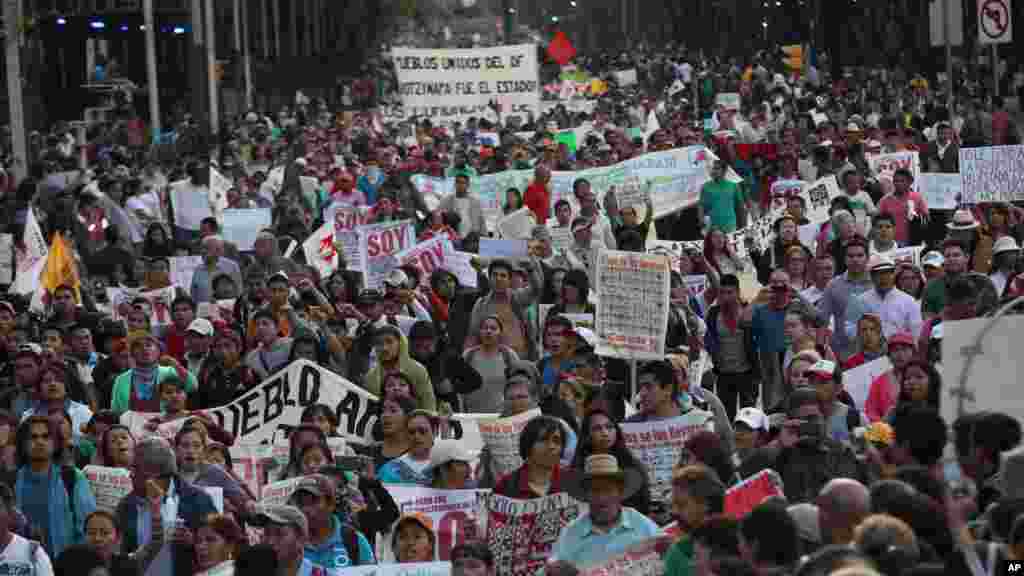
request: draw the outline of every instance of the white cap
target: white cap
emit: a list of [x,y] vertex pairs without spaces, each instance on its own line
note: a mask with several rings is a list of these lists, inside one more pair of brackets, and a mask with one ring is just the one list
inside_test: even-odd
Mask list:
[[871,257],[868,268],[870,272],[877,272],[889,270],[895,270],[896,266],[893,260],[889,257],[883,254],[876,254]]
[[214,328],[209,320],[203,318],[199,318],[192,321],[185,332],[194,332],[207,337],[213,336],[214,332]]
[[932,250],[926,253],[922,259],[922,267],[933,266],[931,267],[941,268],[944,263],[944,257],[940,252]]
[[429,469],[435,469],[451,461],[464,462],[468,464],[472,464],[472,458],[469,452],[465,449],[460,441],[450,439],[436,440],[430,452],[430,460]]
[[734,419],[734,423],[741,422],[753,430],[768,431],[770,427],[769,419],[762,410],[754,407],[744,407],[739,411]]
[[588,347],[592,348],[596,348],[597,344],[597,339],[595,334],[592,329],[576,326],[574,330],[576,334],[581,340],[585,342]]

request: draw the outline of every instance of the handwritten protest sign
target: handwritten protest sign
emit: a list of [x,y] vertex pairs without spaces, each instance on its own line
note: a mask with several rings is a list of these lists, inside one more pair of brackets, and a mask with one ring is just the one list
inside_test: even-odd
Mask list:
[[805,217],[812,223],[824,222],[829,219],[829,210],[832,200],[841,193],[835,176],[831,175],[806,185],[801,193],[806,202]]
[[624,552],[601,562],[586,567],[580,572],[581,576],[662,576],[665,572],[665,556],[674,542],[673,538],[669,536],[657,536],[631,546]]
[[324,210],[324,219],[325,225],[334,222],[334,236],[332,241],[336,244],[340,243],[343,247],[343,251],[346,261],[350,263],[359,263],[358,257],[359,251],[358,238],[356,232],[357,228],[368,223],[370,209],[364,206],[356,207],[337,200]]
[[299,421],[304,408],[313,404],[325,404],[334,412],[339,422],[338,432],[341,437],[359,443],[365,443],[370,436],[376,417],[377,398],[359,386],[307,360],[296,360],[230,404],[206,411],[217,424],[233,435],[239,443],[256,443],[286,436]]
[[596,319],[597,353],[604,356],[644,359],[658,359],[664,355],[668,315],[670,271],[668,258],[663,255],[601,250],[598,254],[595,264],[596,276],[595,290],[601,303],[597,310]]
[[503,114],[514,114],[540,116],[540,92],[536,46],[530,44],[470,49],[419,49],[395,47],[392,52],[405,117],[429,118],[434,121],[464,121],[470,117],[481,117],[490,113],[489,102],[496,100]]
[[535,219],[532,211],[528,207],[524,207],[504,216],[498,221],[496,228],[501,237],[507,239],[529,239],[531,236],[532,229],[535,224]]
[[493,494],[488,500],[487,539],[488,547],[494,552],[495,566],[503,567],[500,573],[504,576],[532,576],[547,562],[561,530],[573,520],[588,511],[587,505],[574,499],[564,492],[542,498],[527,500],[517,500]]
[[409,265],[419,270],[425,283],[429,283],[430,276],[435,270],[444,268],[446,259],[454,250],[448,236],[435,236],[428,240],[416,244],[400,252],[396,256],[399,265]]
[[726,491],[724,503],[724,513],[738,521],[768,498],[783,495],[781,478],[775,470],[766,469],[754,475],[731,487]]
[[[475,535],[479,520],[486,518],[486,502],[491,490],[476,489],[464,490],[442,490],[410,485],[385,485],[387,490],[398,506],[401,514],[422,513],[429,517],[433,523],[435,540],[435,560],[450,561],[453,547],[466,541],[469,536]],[[386,534],[381,538],[377,538],[377,560],[382,563],[394,562],[397,558],[391,546],[391,534]]]
[[113,513],[121,499],[132,491],[131,472],[127,469],[90,465],[85,467],[82,471],[92,487],[92,491],[95,497],[97,509]]
[[519,454],[519,434],[528,422],[541,414],[540,408],[536,408],[514,416],[478,421],[479,431],[489,452],[491,469],[496,477],[501,477],[517,469],[523,462]]
[[225,240],[234,243],[241,252],[251,250],[260,231],[271,226],[272,221],[270,208],[259,208],[257,209],[229,209],[224,211],[222,215],[223,225],[223,236]]
[[[550,179],[552,209],[561,198],[570,203],[574,213],[578,213],[579,204],[572,192],[572,183],[581,178],[587,179],[595,196],[602,202],[612,186],[620,187],[628,176],[638,177],[643,185],[648,187],[656,219],[697,204],[702,185],[710,179],[710,169],[717,156],[703,145],[649,153],[609,166],[576,171],[553,171]],[[534,173],[530,170],[512,170],[480,176],[471,180],[469,193],[480,200],[488,227],[493,230],[502,216],[506,190],[510,188],[525,190],[532,181]],[[454,178],[439,178],[418,174],[411,177],[412,184],[422,195],[440,198],[454,194]],[[730,182],[742,182],[740,177],[731,170],[726,177]]]
[[943,209],[950,210],[955,209],[962,196],[962,176],[958,173],[922,173],[917,188],[929,209]]
[[649,474],[651,483],[651,501],[664,506],[671,501],[671,483],[672,471],[677,462],[682,448],[689,436],[704,429],[704,423],[696,421],[685,415],[667,420],[621,424],[623,439],[626,445],[645,466]]
[[193,256],[175,256],[170,258],[170,266],[169,279],[172,285],[181,287],[186,290],[190,290],[192,277],[194,272],[202,263],[202,256],[195,255]]
[[479,238],[479,256],[486,258],[525,258],[528,254],[528,241],[521,239],[503,239]]
[[414,223],[410,220],[403,221],[374,224],[361,226],[357,228],[359,252],[359,261],[363,275],[364,288],[379,288],[385,277],[395,266],[397,261],[396,255],[415,244],[414,229]]
[[118,321],[122,318],[120,307],[124,304],[129,304],[140,297],[149,303],[150,312],[149,317],[152,324],[158,326],[171,324],[171,305],[175,297],[175,288],[171,287],[145,292],[138,292],[127,288],[117,287],[107,287],[107,293],[113,318]]
[[872,361],[843,372],[843,389],[849,393],[858,409],[863,411],[870,389],[872,382],[893,367],[887,355]]
[[961,148],[959,157],[963,202],[971,204],[985,202],[1004,201],[1008,202],[1024,200],[1024,145],[971,148]]
[[301,476],[266,484],[262,489],[260,496],[260,504],[266,506],[286,505],[299,484],[305,477]]

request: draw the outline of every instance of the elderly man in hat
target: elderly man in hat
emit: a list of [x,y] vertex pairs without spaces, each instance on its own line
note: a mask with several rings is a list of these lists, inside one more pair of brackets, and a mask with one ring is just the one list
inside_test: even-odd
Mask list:
[[623,552],[632,545],[661,534],[660,530],[654,522],[634,509],[622,505],[622,501],[633,495],[642,486],[642,479],[634,469],[623,470],[614,456],[607,454],[593,454],[585,460],[583,475],[570,485],[570,495],[589,503],[589,512],[579,517],[563,529],[555,546],[553,560],[570,563],[581,569],[601,562]]

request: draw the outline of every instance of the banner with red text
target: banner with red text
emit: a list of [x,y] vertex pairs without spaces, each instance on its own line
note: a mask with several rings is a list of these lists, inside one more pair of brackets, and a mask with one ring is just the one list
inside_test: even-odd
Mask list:
[[486,542],[494,554],[495,564],[500,576],[532,576],[548,561],[562,529],[579,516],[588,512],[588,505],[575,499],[563,492],[542,498],[519,500],[493,494],[488,500],[487,533]]

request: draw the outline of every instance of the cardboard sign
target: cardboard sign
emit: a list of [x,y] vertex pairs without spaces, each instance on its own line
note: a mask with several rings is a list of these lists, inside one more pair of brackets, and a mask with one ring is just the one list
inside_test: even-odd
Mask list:
[[602,305],[598,307],[596,316],[597,353],[604,356],[644,359],[657,359],[664,355],[670,295],[670,259],[664,255],[602,250],[598,253],[594,268],[596,272],[595,290]]
[[780,476],[773,470],[767,469],[760,472],[731,487],[726,491],[724,505],[724,513],[735,519],[739,520],[760,504],[766,499],[777,496],[783,496]]
[[395,222],[391,222],[361,226],[357,228],[359,251],[359,260],[363,274],[364,288],[379,288],[387,274],[395,267],[397,260],[396,255],[414,245],[415,241],[415,229],[412,219]]

